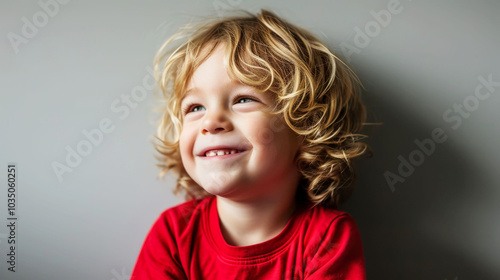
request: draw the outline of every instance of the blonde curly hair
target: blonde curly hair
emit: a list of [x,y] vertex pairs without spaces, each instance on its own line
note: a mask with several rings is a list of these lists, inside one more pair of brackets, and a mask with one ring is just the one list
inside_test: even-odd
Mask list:
[[[164,103],[154,145],[159,154],[160,178],[168,171],[174,172],[179,176],[173,193],[185,190],[186,199],[199,198],[210,195],[189,177],[182,163],[179,148],[179,138],[182,127],[182,117],[180,102],[190,78],[199,65],[206,59],[219,44],[224,44],[228,63],[227,67],[230,77],[260,92],[269,92],[275,95],[277,105],[274,113],[282,116],[286,124],[297,134],[304,138],[295,162],[301,175],[300,189],[313,204],[334,208],[351,194],[355,177],[355,171],[352,165],[352,159],[364,154],[368,148],[366,144],[358,141],[366,136],[359,133],[365,123],[365,108],[360,97],[360,82],[352,70],[326,47],[319,39],[306,30],[289,23],[268,10],[262,10],[258,15],[247,13],[243,16],[236,16],[220,19],[199,25],[187,25],[167,40],[159,50],[154,61],[155,75],[161,89],[161,98]],[[174,41],[187,38],[184,42],[177,46],[171,47]],[[210,50],[202,51],[206,47]]]

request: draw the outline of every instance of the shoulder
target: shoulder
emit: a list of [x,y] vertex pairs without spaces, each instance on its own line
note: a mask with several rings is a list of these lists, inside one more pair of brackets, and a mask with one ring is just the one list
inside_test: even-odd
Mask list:
[[169,235],[178,236],[182,234],[186,229],[198,224],[200,219],[202,218],[202,214],[206,212],[210,202],[213,197],[206,197],[204,198],[191,200],[172,207],[165,210],[161,213],[153,225],[151,231],[168,232]]
[[319,247],[327,246],[343,246],[348,243],[353,243],[361,245],[360,233],[353,217],[347,212],[335,209],[331,209],[319,206],[314,207],[309,207],[305,209],[302,226],[304,229],[304,237],[309,245],[309,249],[313,251],[317,251]]
[[133,272],[133,279],[186,279],[181,260],[186,253],[186,242],[190,241],[196,233],[196,229],[199,224],[199,220],[203,218],[204,210],[210,202],[210,197],[188,201],[167,209],[160,214],[150,229],[144,242]]
[[314,279],[329,279],[333,275],[337,275],[338,279],[366,279],[365,272],[365,268],[361,237],[355,221],[351,215],[343,211],[319,207],[315,207],[308,210],[305,223],[308,227],[304,233],[305,257],[307,264],[306,274]]
[[180,227],[186,226],[193,220],[197,220],[201,218],[202,213],[206,212],[213,197],[209,196],[204,198],[190,200],[175,206],[167,209],[161,213],[158,219],[163,221],[172,225],[177,225]]
[[321,206],[317,206],[313,207],[309,205],[305,207],[303,213],[305,221],[311,223],[315,226],[317,230],[326,229],[333,226],[337,226],[341,224],[347,226],[355,226],[355,222],[352,216],[347,212],[335,209],[326,208]]

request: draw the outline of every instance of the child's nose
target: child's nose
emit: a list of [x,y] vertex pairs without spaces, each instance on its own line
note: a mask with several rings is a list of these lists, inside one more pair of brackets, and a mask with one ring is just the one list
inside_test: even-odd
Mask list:
[[211,112],[207,112],[204,117],[202,124],[201,133],[204,134],[210,133],[211,134],[215,134],[226,131],[225,132],[229,131],[233,129],[232,123],[227,116],[222,110],[216,110]]

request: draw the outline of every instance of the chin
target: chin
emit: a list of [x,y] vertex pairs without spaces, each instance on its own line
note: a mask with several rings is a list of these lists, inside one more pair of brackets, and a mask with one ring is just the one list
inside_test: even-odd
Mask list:
[[205,182],[205,184],[201,186],[205,191],[213,195],[215,195],[221,197],[228,198],[228,199],[237,197],[238,195],[242,190],[243,186],[230,185],[224,184],[219,184],[221,183],[214,181],[210,181],[212,182]]
[[198,185],[202,187],[205,191],[213,195],[221,195],[230,191],[231,187],[227,185],[222,183],[222,179],[220,180],[211,180],[197,181]]

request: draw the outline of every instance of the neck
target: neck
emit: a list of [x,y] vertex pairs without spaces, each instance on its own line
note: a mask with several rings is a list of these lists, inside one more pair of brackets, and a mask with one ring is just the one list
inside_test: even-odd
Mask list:
[[293,188],[288,187],[286,191],[278,191],[273,194],[267,195],[257,199],[241,200],[235,200],[217,196],[217,208],[219,215],[221,227],[221,231],[227,243],[234,246],[246,246],[261,243],[274,237],[280,233],[285,227],[292,215],[296,207],[296,193],[298,182],[292,180]]

